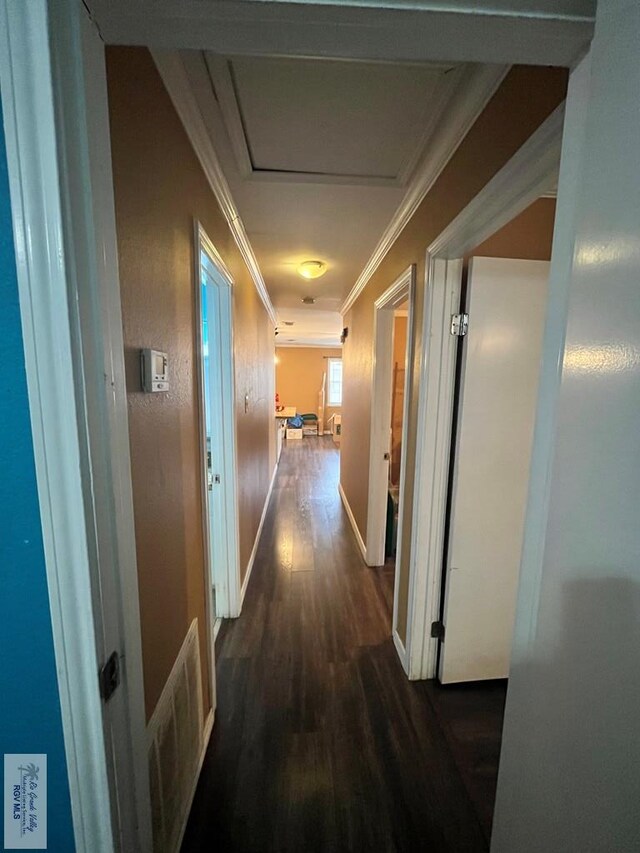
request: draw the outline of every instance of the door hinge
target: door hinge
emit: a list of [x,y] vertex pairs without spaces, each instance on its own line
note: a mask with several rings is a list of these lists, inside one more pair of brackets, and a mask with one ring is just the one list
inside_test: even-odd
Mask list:
[[460,313],[451,315],[451,335],[459,337],[463,337],[468,333],[469,319],[469,315],[466,313]]
[[445,628],[444,623],[440,620],[434,621],[431,625],[431,630],[430,634],[432,638],[435,638],[440,640],[444,640]]
[[99,671],[99,678],[100,694],[106,703],[112,696],[119,685],[121,680],[120,669],[120,662],[118,653],[114,650]]

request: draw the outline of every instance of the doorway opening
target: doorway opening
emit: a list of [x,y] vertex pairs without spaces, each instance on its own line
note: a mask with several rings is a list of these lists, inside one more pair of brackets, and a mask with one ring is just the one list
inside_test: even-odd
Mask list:
[[437,600],[437,620],[431,634],[437,645],[436,667],[426,689],[446,732],[446,739],[457,758],[463,780],[488,840],[491,832],[519,580],[547,302],[552,238],[555,219],[555,198],[539,198],[485,240],[446,263],[454,308],[446,321],[452,355],[448,469],[446,477],[445,522],[439,575],[434,590]]
[[235,420],[235,391],[234,378],[232,276],[201,225],[196,224],[196,291],[198,368],[200,384],[201,463],[203,468],[203,523],[205,547],[209,565],[208,582],[210,618],[215,621],[212,627],[212,644],[223,618],[239,616],[241,591],[239,552]]
[[404,649],[396,632],[397,612],[396,602],[399,574],[395,569],[401,560],[403,507],[408,409],[413,343],[412,327],[414,307],[415,269],[412,265],[375,301],[371,423],[371,440],[369,466],[368,516],[366,535],[366,561],[369,566],[382,566],[393,603],[392,632],[400,654],[404,657]]

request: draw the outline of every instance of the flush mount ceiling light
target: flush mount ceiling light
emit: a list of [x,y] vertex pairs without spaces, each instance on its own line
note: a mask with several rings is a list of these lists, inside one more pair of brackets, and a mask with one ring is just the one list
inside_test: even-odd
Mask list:
[[321,277],[327,271],[327,263],[317,260],[307,260],[300,264],[297,269],[298,273],[303,277],[307,279],[313,279]]
[[315,297],[308,296],[304,296],[301,301],[305,304],[310,305],[315,304],[316,300]]

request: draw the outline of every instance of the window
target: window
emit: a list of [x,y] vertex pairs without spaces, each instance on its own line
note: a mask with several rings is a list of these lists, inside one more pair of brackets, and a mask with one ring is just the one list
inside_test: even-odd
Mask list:
[[341,406],[342,402],[342,359],[338,358],[328,358],[328,397],[327,406]]

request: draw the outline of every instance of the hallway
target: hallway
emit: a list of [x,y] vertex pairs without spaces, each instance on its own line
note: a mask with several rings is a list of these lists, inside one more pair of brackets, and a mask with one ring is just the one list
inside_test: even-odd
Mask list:
[[392,593],[386,572],[365,567],[338,495],[339,454],[329,437],[287,443],[282,456],[242,615],[223,626],[217,642],[218,705],[215,724],[185,836],[183,851],[376,851],[485,851],[488,845],[499,750],[505,689],[503,683],[444,689],[431,682],[409,682],[402,671],[390,635]]

